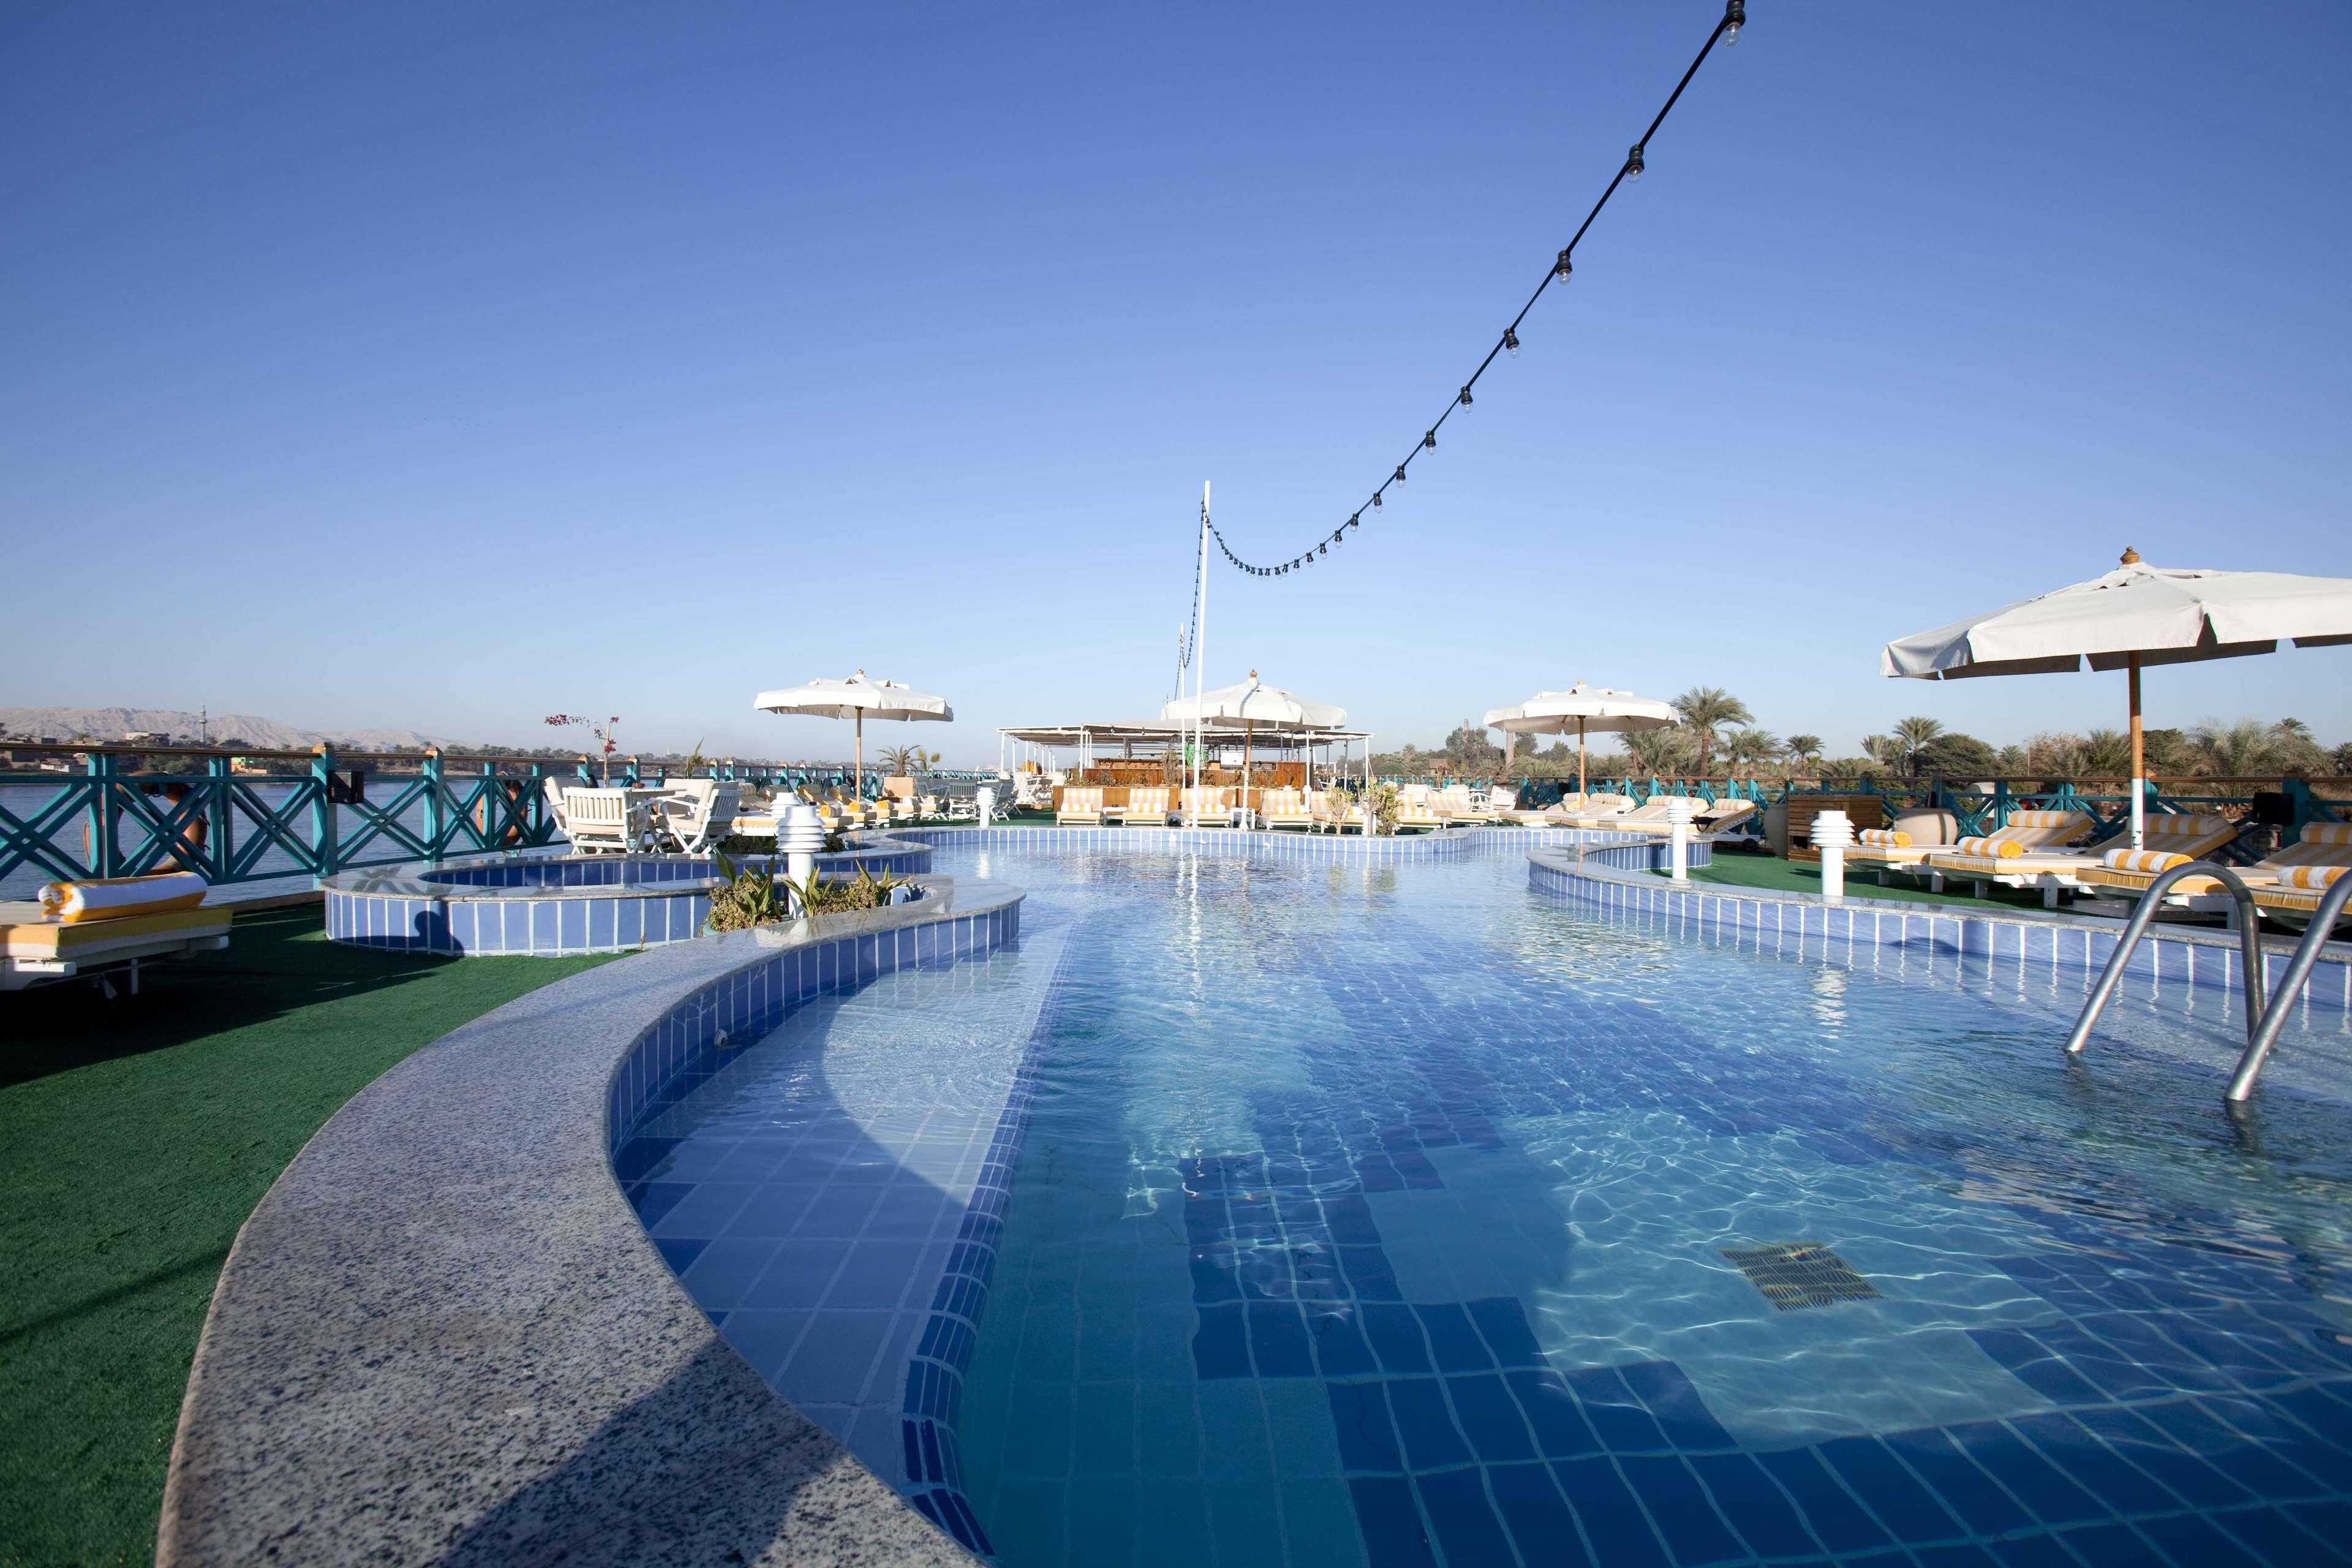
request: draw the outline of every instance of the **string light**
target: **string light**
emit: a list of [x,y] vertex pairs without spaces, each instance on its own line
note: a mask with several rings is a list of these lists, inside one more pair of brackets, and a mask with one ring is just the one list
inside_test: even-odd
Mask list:
[[[1517,358],[1520,343],[1517,330],[1549,286],[1569,284],[1573,273],[1572,254],[1620,186],[1639,182],[1644,171],[1646,149],[1717,43],[1735,46],[1746,22],[1745,0],[1727,0],[1724,12],[1640,140],[1631,146],[1626,159],[1565,246],[1560,248],[1536,288],[1438,418],[1387,480],[1370,494],[1370,507],[1382,509],[1384,489],[1407,482],[1406,464],[1413,458],[1435,447],[1437,429],[1458,409],[1473,405],[1473,387],[1501,353]],[[1286,575],[1293,566],[1309,563],[1328,548],[1323,544],[1278,566],[1260,566],[1243,560],[1228,545],[1213,521],[1209,527],[1228,563],[1250,575]],[[1360,506],[1331,535],[1330,542],[1340,542],[1345,531],[1360,527]]]

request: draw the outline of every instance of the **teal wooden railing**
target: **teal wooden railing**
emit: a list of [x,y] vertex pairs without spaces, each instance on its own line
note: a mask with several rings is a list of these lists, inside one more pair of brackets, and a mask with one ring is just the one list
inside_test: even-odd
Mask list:
[[[366,866],[445,859],[454,855],[547,846],[558,837],[545,803],[544,782],[550,775],[596,783],[599,771],[583,757],[450,758],[436,753],[247,752],[146,746],[74,747],[6,742],[16,762],[0,772],[0,884],[20,899],[39,880],[131,876],[176,868],[195,870],[215,885],[327,874]],[[724,761],[693,770],[702,775],[758,784],[846,789],[853,775],[849,765]],[[667,782],[688,769],[616,758],[610,774],[614,784]],[[47,757],[66,760],[71,773],[23,765]],[[926,776],[968,782],[990,775],[961,770]],[[867,794],[879,792],[879,775],[866,771]]]

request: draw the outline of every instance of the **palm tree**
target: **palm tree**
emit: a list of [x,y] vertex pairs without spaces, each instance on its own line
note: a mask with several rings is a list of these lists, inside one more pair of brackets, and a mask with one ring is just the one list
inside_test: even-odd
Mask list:
[[2130,742],[2127,731],[2107,729],[2093,729],[2087,736],[2080,755],[2079,771],[2086,774],[2124,776],[2130,767]]
[[1820,737],[1810,734],[1799,734],[1789,737],[1783,745],[1783,752],[1797,771],[1810,770],[1818,764],[1824,745]]
[[1782,752],[1782,744],[1778,738],[1759,729],[1747,728],[1733,733],[1725,742],[1724,753],[1727,771],[1735,774],[1752,771],[1761,764],[1778,757]]
[[1916,776],[1919,771],[1920,760],[1929,743],[1944,732],[1944,726],[1937,721],[1923,715],[1903,719],[1894,729],[1894,737],[1901,742],[1904,765],[1907,774]]
[[880,761],[889,776],[910,776],[921,770],[926,755],[921,748],[911,745],[900,745],[884,749],[880,754]]
[[1743,702],[1719,688],[1696,687],[1675,699],[1672,703],[1696,744],[1696,773],[1703,777],[1707,774],[1710,757],[1723,726],[1734,724],[1753,725],[1753,715]]
[[1864,752],[1874,762],[1891,771],[1902,763],[1906,753],[1905,742],[1896,735],[1874,735],[1864,737],[1862,743]]
[[2277,738],[2274,731],[2257,721],[2247,720],[2225,726],[2218,721],[2207,721],[2191,731],[2190,737],[2198,756],[2200,772],[2224,777],[2252,777],[2273,772],[2276,762]]
[[1623,738],[1627,756],[1635,767],[1654,777],[1678,773],[1690,735],[1673,726],[1627,734]]

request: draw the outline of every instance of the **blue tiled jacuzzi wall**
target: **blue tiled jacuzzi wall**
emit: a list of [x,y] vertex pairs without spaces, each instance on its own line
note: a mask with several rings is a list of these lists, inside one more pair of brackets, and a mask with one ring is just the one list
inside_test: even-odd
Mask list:
[[[697,937],[710,914],[709,888],[719,874],[709,856],[549,857],[412,868],[331,879],[324,889],[327,935],[334,942],[393,950],[457,955],[566,955],[629,951]],[[932,852],[928,845],[906,843],[818,858],[819,873],[830,881],[855,878],[861,868],[876,875],[913,876],[929,871]],[[461,897],[434,898],[436,886],[467,890]],[[512,899],[484,895],[479,889],[517,889]],[[614,889],[611,898],[594,896],[601,888]]]
[[[1385,837],[1335,834],[1211,828],[1046,827],[1007,826],[896,829],[892,837],[931,844],[970,845],[991,848],[1117,851],[1155,850],[1170,854],[1236,851],[1287,860],[1394,862],[1571,845],[1607,847],[1587,850],[1599,862],[1629,869],[1665,868],[1669,849],[1665,840],[1642,836],[1565,828],[1468,828]],[[1711,845],[1696,838],[1689,845],[1690,864],[1702,867],[1711,862]]]

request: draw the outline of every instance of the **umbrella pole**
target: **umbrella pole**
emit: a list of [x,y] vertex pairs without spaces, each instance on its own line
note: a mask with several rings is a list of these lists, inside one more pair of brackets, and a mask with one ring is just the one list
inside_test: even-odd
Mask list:
[[2131,784],[2130,816],[2131,844],[2136,850],[2144,847],[2145,829],[2145,758],[2140,658],[2137,652],[2127,655],[2127,671]]
[[1248,811],[1250,804],[1251,756],[1254,721],[1245,719],[1245,731],[1244,773],[1242,791],[1242,804],[1244,814]]
[[1587,765],[1587,720],[1580,714],[1578,721],[1579,728],[1579,752],[1580,770],[1579,805],[1583,807],[1588,788]]
[[853,792],[853,800],[862,800],[862,709],[855,716],[855,731]]

